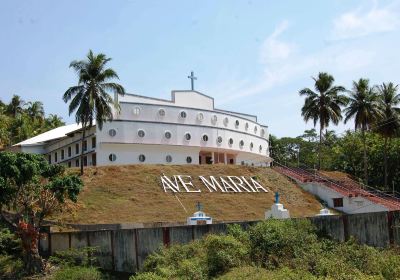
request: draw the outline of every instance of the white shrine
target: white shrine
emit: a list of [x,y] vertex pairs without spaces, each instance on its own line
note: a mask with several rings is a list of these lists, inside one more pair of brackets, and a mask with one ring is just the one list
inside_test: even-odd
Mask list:
[[265,219],[271,219],[269,218],[280,219],[286,219],[290,218],[290,215],[288,210],[284,208],[283,204],[279,203],[279,194],[277,191],[275,194],[275,203],[271,206],[271,210],[266,211],[265,214]]
[[201,211],[202,205],[199,203],[197,203],[197,205],[198,211],[194,213],[192,217],[188,217],[187,220],[187,225],[191,225],[208,224],[212,224],[212,218],[206,215],[205,212]]

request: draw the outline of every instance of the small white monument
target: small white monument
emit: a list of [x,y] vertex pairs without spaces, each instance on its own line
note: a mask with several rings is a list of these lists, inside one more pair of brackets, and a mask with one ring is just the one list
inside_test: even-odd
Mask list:
[[288,210],[284,208],[283,204],[279,203],[279,194],[277,191],[275,194],[275,203],[271,206],[271,210],[266,211],[265,214],[265,219],[273,218],[278,219],[286,219],[290,218],[290,215]]
[[324,216],[335,215],[331,213],[329,209],[325,208],[324,208],[322,209],[321,209],[319,214],[316,215],[319,216]]
[[212,224],[212,218],[207,216],[202,210],[202,206],[198,201],[197,206],[198,211],[194,213],[192,217],[188,217],[187,220],[187,224],[190,225],[210,224]]

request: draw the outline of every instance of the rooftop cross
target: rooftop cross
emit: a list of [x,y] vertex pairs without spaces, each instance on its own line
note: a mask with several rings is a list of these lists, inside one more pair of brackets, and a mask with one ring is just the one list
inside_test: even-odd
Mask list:
[[201,211],[203,207],[201,203],[199,202],[197,202],[196,206],[198,211]]
[[194,72],[192,71],[191,70],[191,75],[187,77],[190,79],[191,79],[191,90],[194,91],[194,80],[197,80],[197,77],[194,76]]

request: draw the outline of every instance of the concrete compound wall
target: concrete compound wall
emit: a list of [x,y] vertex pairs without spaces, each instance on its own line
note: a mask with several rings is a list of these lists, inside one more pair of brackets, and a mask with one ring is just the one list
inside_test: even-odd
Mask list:
[[[221,234],[226,233],[227,224],[213,224],[207,225],[164,227],[109,230],[47,233],[47,238],[43,238],[40,243],[40,249],[43,254],[52,254],[57,251],[65,250],[69,248],[80,248],[88,246],[97,247],[97,257],[102,268],[122,272],[135,272],[141,268],[147,256],[162,246],[167,246],[173,244],[184,244],[200,238],[210,233]],[[392,244],[400,245],[400,211],[380,212],[335,216],[321,216],[309,218],[319,231],[321,235],[329,236],[340,241],[344,241],[352,237],[356,238],[361,243],[379,247],[386,247]],[[240,222],[239,224],[245,229],[257,222]]]

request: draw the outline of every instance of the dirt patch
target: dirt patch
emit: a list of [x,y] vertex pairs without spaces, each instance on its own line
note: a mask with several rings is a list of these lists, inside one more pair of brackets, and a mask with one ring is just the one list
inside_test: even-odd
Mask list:
[[[83,177],[85,184],[84,189],[80,195],[78,204],[72,207],[70,212],[53,218],[62,222],[86,224],[111,223],[179,222],[184,222],[196,209],[196,202],[202,202],[205,213],[214,218],[214,222],[223,221],[256,220],[263,219],[265,211],[270,208],[274,201],[274,194],[277,190],[280,194],[281,201],[293,217],[312,216],[318,213],[321,208],[320,204],[314,196],[306,192],[283,176],[271,169],[218,164],[211,165],[133,165],[106,167],[95,167],[87,168]],[[233,193],[209,192],[198,178],[199,175],[208,176],[253,176],[263,186],[269,189],[269,193]],[[175,194],[171,192],[165,193],[162,187],[160,177],[163,173],[167,176],[180,175],[191,175],[194,185],[203,191],[200,193],[181,193]],[[181,205],[180,201],[188,211],[186,213]]]

